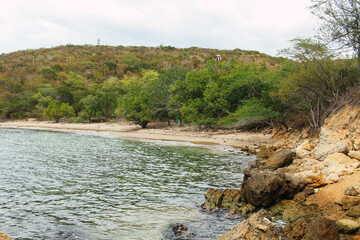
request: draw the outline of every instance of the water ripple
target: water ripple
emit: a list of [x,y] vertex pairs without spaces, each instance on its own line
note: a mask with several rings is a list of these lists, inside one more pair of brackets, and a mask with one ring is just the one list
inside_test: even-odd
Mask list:
[[[161,239],[164,231],[168,226],[177,222],[181,222],[201,225],[198,229],[205,228],[207,219],[212,219],[214,225],[220,224],[222,220],[201,212],[199,206],[203,201],[203,196],[210,187],[239,188],[243,168],[253,157],[241,155],[232,155],[184,144],[162,144],[156,141],[136,141],[88,135],[54,132],[12,129],[0,129],[0,213],[0,229],[16,239],[77,239],[82,240],[109,239]],[[213,226],[208,228],[207,236],[219,236],[221,230]],[[200,239],[207,239],[200,236],[196,235]]]

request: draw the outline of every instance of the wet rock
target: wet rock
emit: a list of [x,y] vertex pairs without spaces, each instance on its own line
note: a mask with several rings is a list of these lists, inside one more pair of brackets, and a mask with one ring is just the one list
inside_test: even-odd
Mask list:
[[229,210],[229,215],[237,214],[247,216],[255,211],[256,207],[246,202],[241,202],[241,195],[239,190],[231,189],[222,190],[214,189],[210,189],[205,196],[205,202],[201,205],[206,211],[210,211],[219,208],[223,208]]
[[288,149],[284,149],[275,153],[266,161],[265,168],[272,170],[275,170],[279,168],[290,164],[293,160],[296,155],[297,154]]
[[187,233],[188,229],[185,225],[181,224],[174,226],[173,228],[173,232],[175,236],[189,237],[193,234],[188,232]]
[[350,219],[343,219],[336,221],[336,224],[340,232],[343,233],[349,234],[354,233],[359,229],[359,223]]
[[320,216],[315,217],[298,219],[296,222],[290,223],[285,226],[284,231],[287,236],[292,239],[301,240],[340,240],[339,233],[335,221],[330,220]]
[[349,151],[348,156],[355,159],[360,160],[360,151]]
[[207,209],[205,210],[209,211],[216,208],[221,207],[222,200],[224,196],[224,192],[223,190],[213,189],[209,189],[207,193],[205,195],[205,203],[202,204],[202,208]]
[[347,212],[346,210],[346,215],[351,217],[358,218],[360,217],[360,205],[354,205],[356,206],[352,206]]
[[12,238],[11,238],[6,234],[0,232],[0,240],[12,240]]
[[291,240],[283,233],[283,229],[280,227],[276,227],[272,224],[272,220],[269,214],[266,211],[262,210],[257,213],[252,215],[246,220],[237,225],[232,229],[221,237],[219,240],[252,240],[265,239],[263,240],[270,239],[276,239]]
[[283,174],[277,173],[277,174],[261,170],[245,169],[244,174],[244,179],[240,190],[241,194],[241,200],[250,203],[256,207],[266,207],[271,205],[283,199],[288,199],[293,197],[297,193],[301,191],[306,185],[304,180],[300,178],[293,177]]
[[291,205],[286,209],[284,210],[283,215],[283,219],[288,222],[294,222],[299,219],[305,217],[307,218],[317,216],[321,216],[322,214],[320,209],[317,204],[313,204],[307,205],[301,202],[296,202],[295,204]]
[[223,196],[222,201],[220,206],[228,209],[233,208],[236,204],[237,203],[241,202],[240,201],[241,196],[240,195],[240,191],[238,190],[231,189],[227,189],[223,192]]

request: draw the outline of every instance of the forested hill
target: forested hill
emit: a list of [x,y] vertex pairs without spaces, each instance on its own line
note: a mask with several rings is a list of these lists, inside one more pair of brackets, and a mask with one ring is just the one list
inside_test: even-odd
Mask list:
[[[144,127],[151,121],[173,121],[211,127],[224,126],[237,126],[270,123],[277,121],[283,121],[294,113],[299,114],[313,126],[318,127],[322,118],[322,112],[357,82],[357,68],[353,60],[333,60],[324,47],[307,40],[301,40],[295,47],[296,53],[293,57],[296,61],[273,57],[255,51],[203,49],[194,47],[186,49],[178,49],[170,46],[148,47],[75,46],[70,45],[47,49],[19,51],[0,55],[0,119],[18,119],[32,117],[57,121],[62,118],[71,122],[104,121],[116,118],[121,118],[137,123]],[[214,55],[220,55],[223,61],[219,62],[214,60]]]

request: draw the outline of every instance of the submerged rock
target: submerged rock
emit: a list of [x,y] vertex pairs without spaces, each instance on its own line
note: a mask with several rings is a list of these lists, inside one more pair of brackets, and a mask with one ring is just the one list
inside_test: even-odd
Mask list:
[[261,210],[255,214],[251,215],[248,219],[243,221],[221,237],[219,240],[242,240],[275,239],[290,240],[284,233],[282,227],[276,227],[272,224],[272,220],[269,214],[265,210]]
[[188,228],[184,225],[182,224],[180,224],[173,227],[173,232],[175,236],[189,237],[193,234],[192,233],[188,232]]
[[320,216],[315,217],[298,219],[296,222],[290,223],[285,226],[284,231],[287,236],[292,239],[301,240],[340,240],[339,233],[335,221],[330,220]]

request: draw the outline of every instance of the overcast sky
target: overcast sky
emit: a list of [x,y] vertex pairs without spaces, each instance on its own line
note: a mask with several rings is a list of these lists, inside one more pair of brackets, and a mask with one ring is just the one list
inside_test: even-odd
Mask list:
[[19,50],[43,48],[69,44],[96,44],[99,38],[102,45],[149,46],[169,45],[181,48],[194,46],[206,48],[255,50],[275,56],[277,51],[290,46],[288,41],[296,37],[305,37],[314,35],[318,20],[312,16],[307,8],[310,4],[310,0],[186,0],[61,0],[0,0],[0,53],[6,53]]

